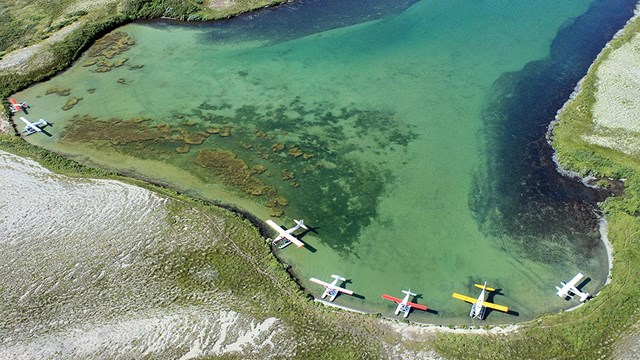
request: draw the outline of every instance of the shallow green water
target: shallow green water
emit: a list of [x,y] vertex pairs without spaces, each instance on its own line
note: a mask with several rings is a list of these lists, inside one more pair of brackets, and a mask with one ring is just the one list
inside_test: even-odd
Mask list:
[[[452,291],[477,296],[473,283],[485,282],[503,291],[494,301],[508,306],[519,315],[491,313],[488,322],[515,322],[572,305],[556,297],[554,285],[580,271],[592,279],[585,290],[593,292],[606,280],[607,264],[603,246],[585,253],[569,240],[547,236],[536,239],[536,249],[547,254],[545,262],[526,256],[515,240],[482,232],[469,205],[477,181],[493,181],[479,176],[492,152],[491,140],[485,137],[482,115],[495,88],[491,87],[502,74],[520,70],[531,61],[544,59],[559,28],[586,11],[591,1],[581,0],[568,2],[546,1],[528,2],[424,1],[395,16],[298,38],[278,39],[211,40],[211,35],[225,30],[226,25],[190,27],[162,24],[132,24],[119,29],[136,41],[130,49],[106,61],[128,58],[124,65],[104,73],[95,72],[96,66],[84,66],[91,58],[85,55],[74,67],[51,80],[15,95],[31,104],[29,119],[45,118],[55,124],[47,129],[53,136],[30,135],[29,141],[85,160],[176,187],[182,191],[238,206],[266,220],[275,192],[289,201],[274,206],[286,212],[281,224],[290,226],[293,218],[302,218],[317,230],[302,237],[315,251],[288,248],[280,253],[316,296],[322,289],[304,280],[312,276],[329,281],[332,273],[351,279],[347,286],[361,296],[336,298],[339,304],[390,314],[396,307],[380,298],[381,292],[400,297],[402,289],[411,288],[435,313],[413,313],[411,320],[438,323],[468,322],[468,305],[451,298]],[[231,176],[219,175],[220,166],[205,149],[228,149],[249,166],[263,165],[266,172]],[[186,135],[196,140],[187,153],[178,153]],[[83,97],[70,111],[61,109],[70,97]],[[70,88],[70,95],[44,94],[53,88]],[[230,136],[206,133],[212,126],[229,130]],[[268,193],[257,197],[246,193],[248,183],[257,184],[249,189]],[[286,145],[282,152],[271,149],[276,144]],[[144,121],[124,121],[136,117],[150,118]],[[295,148],[312,157],[296,156]]]

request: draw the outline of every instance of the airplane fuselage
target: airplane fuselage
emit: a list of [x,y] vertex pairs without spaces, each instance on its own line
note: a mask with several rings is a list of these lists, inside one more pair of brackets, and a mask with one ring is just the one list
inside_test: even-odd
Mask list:
[[338,290],[335,289],[336,286],[339,279],[336,279],[328,285],[326,289],[321,298],[323,299],[327,296],[330,296],[330,300],[332,303],[338,294]]
[[472,317],[482,319],[483,316],[485,311],[485,306],[484,308],[483,304],[485,297],[485,291],[487,291],[483,288],[475,304],[472,305],[470,315]]
[[405,313],[404,314],[404,317],[408,317],[411,307],[407,305],[409,299],[410,293],[407,293],[403,299],[401,303],[399,303],[394,314],[397,315],[401,312]]

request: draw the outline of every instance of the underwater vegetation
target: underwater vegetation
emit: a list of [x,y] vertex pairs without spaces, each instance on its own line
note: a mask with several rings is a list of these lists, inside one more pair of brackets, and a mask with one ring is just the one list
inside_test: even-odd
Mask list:
[[347,249],[363,228],[375,217],[378,201],[387,183],[394,180],[390,171],[384,167],[385,156],[392,152],[399,151],[417,136],[409,126],[400,122],[391,111],[359,109],[355,104],[340,106],[329,103],[305,103],[298,97],[293,97],[290,102],[276,106],[243,105],[238,108],[226,103],[212,104],[205,102],[195,108],[169,114],[164,118],[100,119],[87,115],[76,115],[61,134],[61,141],[108,146],[113,150],[142,159],[161,159],[195,175],[206,182],[220,183],[250,196],[269,209],[271,216],[284,216],[286,208],[317,223],[331,219],[331,226],[324,226],[323,237],[334,248]]
[[[127,33],[120,31],[116,31],[106,35],[95,42],[87,52],[87,56],[91,58],[82,65],[85,67],[90,67],[95,66],[94,72],[101,73],[110,71],[114,68],[122,67],[129,59],[128,57],[114,58],[128,50],[136,43]],[[131,65],[130,69],[143,67],[140,65]]]
[[62,110],[64,110],[66,111],[71,109],[72,108],[79,102],[84,98],[80,97],[72,97],[70,98],[69,98],[65,104],[64,106],[63,104]]
[[[392,172],[385,167],[386,156],[401,150],[417,136],[411,126],[401,122],[391,110],[363,108],[355,104],[339,105],[328,102],[303,101],[301,97],[292,95],[291,99],[265,105],[246,104],[239,106],[215,99],[203,102],[194,108],[182,108],[170,111],[163,117],[112,118],[100,119],[87,114],[75,114],[60,136],[64,143],[81,143],[118,152],[144,160],[151,159],[167,162],[196,176],[204,182],[223,184],[267,207],[271,216],[285,216],[285,209],[298,216],[308,218],[323,227],[323,240],[334,248],[347,249],[376,215],[378,201],[387,183],[393,181]],[[83,66],[92,68],[94,73],[106,72],[126,64],[130,60],[122,55],[136,43],[126,32],[116,31],[98,40],[87,52],[89,59]],[[69,111],[83,97],[70,97],[62,108]],[[69,97],[71,90],[51,88],[46,93]],[[118,78],[117,83],[127,85],[127,78]],[[130,70],[144,65],[129,65]],[[330,218],[332,223],[322,224]]]
[[207,169],[220,178],[223,183],[240,189],[252,195],[257,196],[267,194],[276,194],[275,188],[266,186],[258,179],[252,176],[252,172],[248,167],[245,162],[237,158],[236,154],[227,150],[202,150],[198,152],[194,161],[197,165]]

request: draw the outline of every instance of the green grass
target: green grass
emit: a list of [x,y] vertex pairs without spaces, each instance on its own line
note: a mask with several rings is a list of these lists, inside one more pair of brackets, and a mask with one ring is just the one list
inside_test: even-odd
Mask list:
[[256,9],[281,3],[286,0],[236,0],[233,7],[215,9],[207,6],[208,1],[196,0],[122,0],[88,11],[75,11],[72,6],[81,0],[60,0],[56,1],[42,0],[27,1],[23,0],[0,0],[0,56],[21,48],[38,43],[47,38],[63,27],[76,22],[80,25],[61,41],[40,51],[38,57],[40,65],[36,68],[32,67],[24,73],[8,72],[0,73],[0,97],[4,98],[36,82],[44,80],[67,68],[96,39],[119,26],[136,19],[165,17],[190,21],[210,20],[226,18]]
[[114,178],[116,174],[109,171],[89,167],[63,157],[49,151],[30,144],[19,137],[6,134],[0,134],[0,149],[20,156],[34,159],[45,167],[54,172],[70,176],[77,176],[99,178]]

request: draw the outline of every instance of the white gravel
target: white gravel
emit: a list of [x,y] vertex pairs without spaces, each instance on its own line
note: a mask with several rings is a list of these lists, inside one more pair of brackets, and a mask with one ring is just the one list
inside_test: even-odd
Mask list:
[[596,72],[597,79],[596,101],[593,108],[593,117],[595,125],[594,133],[585,137],[586,141],[601,146],[618,150],[629,155],[640,155],[640,35],[636,34],[630,41],[610,53],[609,58],[602,62]]
[[[236,300],[228,293],[215,288],[216,268],[212,264],[186,270],[207,285],[204,290],[184,290],[175,281],[180,275],[171,270],[177,254],[205,251],[217,240],[217,235],[203,215],[179,203],[146,190],[115,181],[76,179],[51,173],[32,161],[0,151],[0,294],[0,359],[44,359],[185,358],[216,356],[233,353],[252,358],[286,356],[289,347],[276,346],[285,329],[276,318],[256,319],[226,307]],[[175,301],[180,298],[194,301]]]

